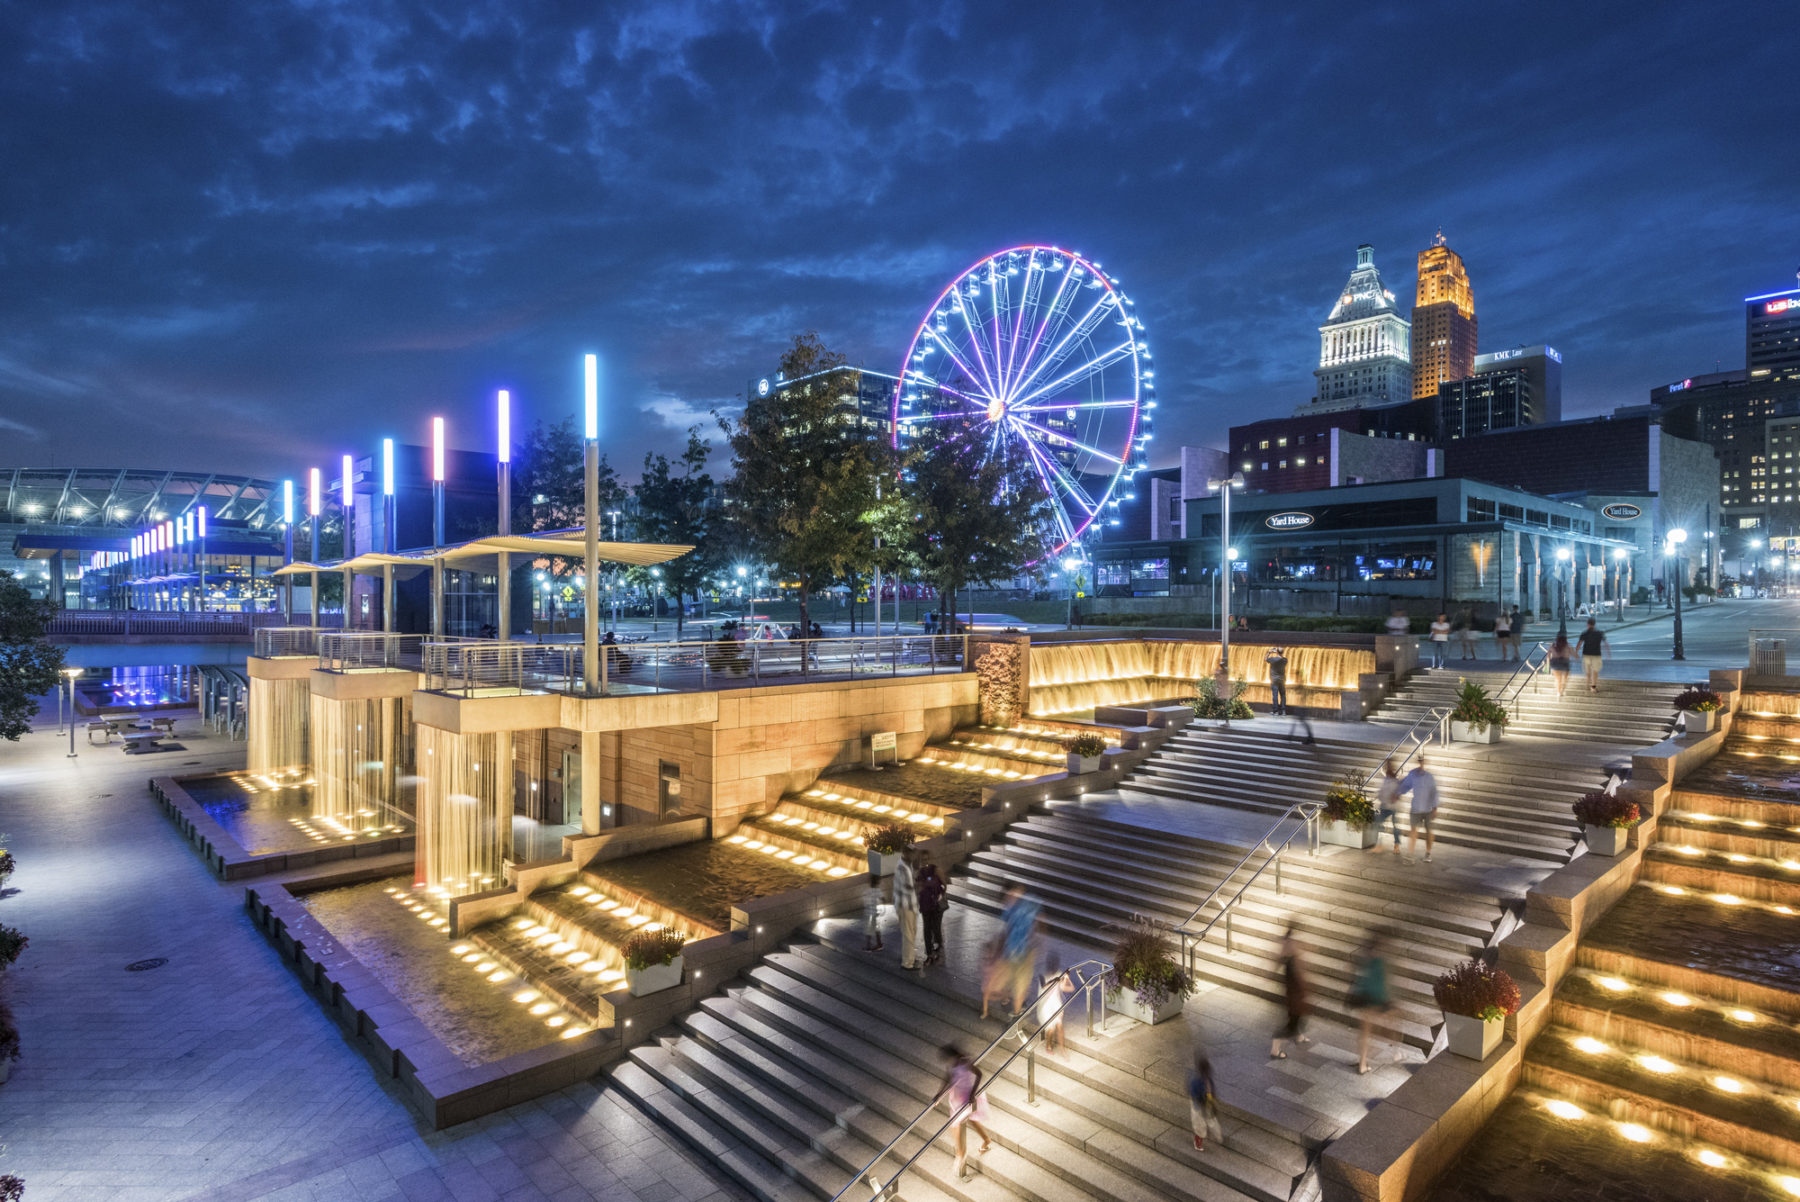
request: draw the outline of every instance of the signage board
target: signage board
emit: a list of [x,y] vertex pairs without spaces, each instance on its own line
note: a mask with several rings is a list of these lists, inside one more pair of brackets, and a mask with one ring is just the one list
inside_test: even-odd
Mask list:
[[897,732],[873,732],[870,737],[870,748],[871,752],[890,751],[895,751],[897,747]]
[[1626,503],[1616,503],[1604,506],[1601,512],[1607,518],[1617,520],[1629,520],[1637,518],[1642,514],[1641,507]]
[[1266,516],[1264,525],[1273,530],[1295,530],[1304,528],[1313,524],[1316,518],[1309,513],[1297,511],[1286,511]]

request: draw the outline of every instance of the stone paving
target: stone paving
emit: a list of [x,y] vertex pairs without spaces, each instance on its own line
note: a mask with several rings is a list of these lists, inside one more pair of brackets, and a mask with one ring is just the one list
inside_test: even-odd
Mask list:
[[[445,1132],[430,1132],[376,1077],[256,932],[243,909],[243,887],[218,884],[144,790],[148,775],[241,767],[245,745],[202,734],[199,721],[187,716],[178,733],[188,752],[145,759],[124,756],[117,748],[84,748],[73,762],[48,722],[18,744],[0,744],[0,824],[21,864],[0,907],[0,920],[26,930],[32,942],[5,982],[22,1029],[23,1055],[0,1095],[0,1170],[24,1177],[30,1202],[103,1199],[144,1200],[585,1199],[719,1201],[741,1197],[604,1088],[603,1078]],[[149,957],[169,958],[159,970],[127,974],[126,964]]]

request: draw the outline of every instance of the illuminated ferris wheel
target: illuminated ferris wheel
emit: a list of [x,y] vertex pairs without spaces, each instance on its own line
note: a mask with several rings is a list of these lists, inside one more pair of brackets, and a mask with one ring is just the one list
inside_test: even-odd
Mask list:
[[956,422],[995,449],[1005,440],[1021,447],[1032,476],[1049,500],[1044,559],[1060,554],[1097,523],[1105,524],[1147,459],[1151,411],[1155,409],[1153,363],[1133,303],[1098,264],[1056,247],[1023,245],[978,260],[947,287],[927,311],[907,351],[893,400],[893,438],[898,449],[926,422]]

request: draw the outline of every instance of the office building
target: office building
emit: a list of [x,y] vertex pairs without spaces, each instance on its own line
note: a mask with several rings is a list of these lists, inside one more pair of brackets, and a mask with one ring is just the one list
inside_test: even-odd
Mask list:
[[1228,445],[1232,470],[1244,474],[1247,492],[1280,493],[1358,483],[1417,478],[1433,474],[1429,455],[1432,425],[1429,404],[1409,402],[1400,405],[1314,414],[1309,406],[1294,416],[1270,419],[1231,428]]
[[1465,379],[1446,382],[1439,386],[1437,433],[1441,442],[1476,436],[1494,431],[1543,424],[1546,405],[1536,382],[1544,378],[1544,373],[1523,366],[1485,370]]
[[1314,414],[1403,403],[1413,399],[1410,324],[1400,314],[1393,293],[1385,288],[1369,244],[1358,246],[1356,264],[1321,330],[1321,353],[1315,376],[1318,391],[1310,404],[1297,410],[1297,414]]
[[1473,376],[1504,372],[1521,372],[1526,376],[1530,401],[1529,413],[1517,425],[1545,424],[1561,421],[1561,388],[1562,356],[1552,347],[1540,344],[1477,355],[1473,364]]
[[1746,299],[1746,368],[1752,379],[1761,379],[1764,383],[1777,386],[1800,384],[1800,288]]
[[1469,277],[1460,256],[1449,248],[1440,228],[1429,247],[1419,254],[1415,303],[1411,319],[1412,396],[1416,400],[1436,401],[1443,382],[1463,379],[1473,374],[1477,345],[1477,320]]
[[780,372],[753,380],[749,387],[750,395],[761,398],[778,397],[794,389],[810,390],[817,387],[839,390],[839,408],[845,424],[874,436],[889,438],[892,430],[892,409],[897,378],[891,374],[847,365],[841,365],[789,380]]

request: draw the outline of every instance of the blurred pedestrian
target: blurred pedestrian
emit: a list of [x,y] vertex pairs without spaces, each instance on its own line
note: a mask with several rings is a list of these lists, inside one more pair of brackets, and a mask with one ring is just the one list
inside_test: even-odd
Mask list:
[[893,881],[893,901],[900,932],[900,959],[902,967],[909,970],[923,967],[918,952],[918,940],[920,921],[919,902],[912,863],[913,853],[909,850],[901,854],[896,863]]
[[1383,761],[1382,775],[1377,788],[1377,813],[1376,828],[1378,845],[1380,829],[1384,821],[1389,824],[1394,843],[1393,850],[1396,855],[1402,854],[1399,818],[1401,783],[1391,757]]
[[973,1126],[983,1140],[978,1154],[985,1154],[991,1147],[991,1136],[983,1125],[989,1118],[986,1094],[981,1088],[982,1075],[971,1059],[954,1044],[947,1044],[941,1049],[948,1065],[939,1097],[946,1102],[951,1113],[950,1127],[955,1141],[955,1175],[961,1179],[966,1158],[966,1126]]
[[923,928],[925,965],[941,963],[943,948],[943,915],[948,903],[947,885],[933,861],[926,859],[918,872],[915,884]]
[[1440,613],[1430,625],[1428,637],[1431,646],[1432,668],[1443,668],[1451,627],[1446,614]]
[[1560,629],[1549,651],[1548,665],[1555,681],[1557,695],[1560,699],[1565,693],[1572,665],[1574,650],[1567,637],[1566,631]]
[[1219,1142],[1223,1142],[1222,1125],[1217,1112],[1215,1081],[1209,1059],[1202,1053],[1196,1053],[1193,1067],[1188,1084],[1193,1145],[1196,1151],[1204,1151],[1206,1137],[1210,1134]]
[[1347,998],[1349,1006],[1358,1013],[1360,1022],[1359,1043],[1359,1073],[1366,1074],[1371,1071],[1369,1056],[1376,1020],[1388,1014],[1391,1008],[1388,987],[1384,940],[1378,935],[1371,935],[1357,953],[1352,986]]
[[1416,766],[1400,784],[1400,793],[1412,795],[1407,859],[1412,859],[1420,832],[1424,831],[1426,839],[1425,862],[1431,863],[1435,840],[1434,821],[1439,802],[1438,784],[1434,775],[1429,772],[1425,758],[1421,754]]
[[1264,655],[1270,687],[1272,712],[1277,715],[1286,714],[1286,683],[1288,660],[1282,647],[1278,645],[1273,647]]
[[1016,1018],[1023,1010],[1025,999],[1033,979],[1038,949],[1038,922],[1041,904],[1026,894],[1022,886],[1014,884],[1007,890],[1006,901],[1000,916],[1003,928],[1001,954],[1003,980],[1010,988],[1012,998],[1011,1017]]
[[1607,637],[1603,630],[1599,629],[1595,620],[1591,617],[1587,622],[1586,628],[1578,637],[1577,641],[1582,660],[1586,681],[1591,693],[1597,693],[1603,662],[1603,654],[1608,646]]
[[883,949],[880,921],[884,900],[880,886],[880,876],[872,871],[868,878],[868,886],[864,894],[863,905],[865,936],[865,951],[879,951]]
[[1497,658],[1502,661],[1509,660],[1511,652],[1510,640],[1511,628],[1510,618],[1507,609],[1502,605],[1495,620],[1494,631],[1495,644],[1497,649]]
[[1297,1044],[1312,1042],[1304,1033],[1306,1021],[1311,1009],[1301,949],[1295,935],[1295,926],[1289,924],[1280,946],[1280,965],[1283,976],[1286,1007],[1286,1023],[1272,1038],[1270,1057],[1276,1059],[1286,1059],[1287,1055],[1283,1048],[1285,1042],[1291,1040]]
[[1518,662],[1521,658],[1521,650],[1526,628],[1526,623],[1516,604],[1511,609],[1509,620],[1511,653],[1511,659]]
[[1040,981],[1036,1016],[1047,1054],[1066,1051],[1066,1040],[1064,1030],[1064,1000],[1075,988],[1072,978],[1056,959],[1052,958]]
[[1478,660],[1475,638],[1475,617],[1472,609],[1465,607],[1456,625],[1459,640],[1461,660]]

